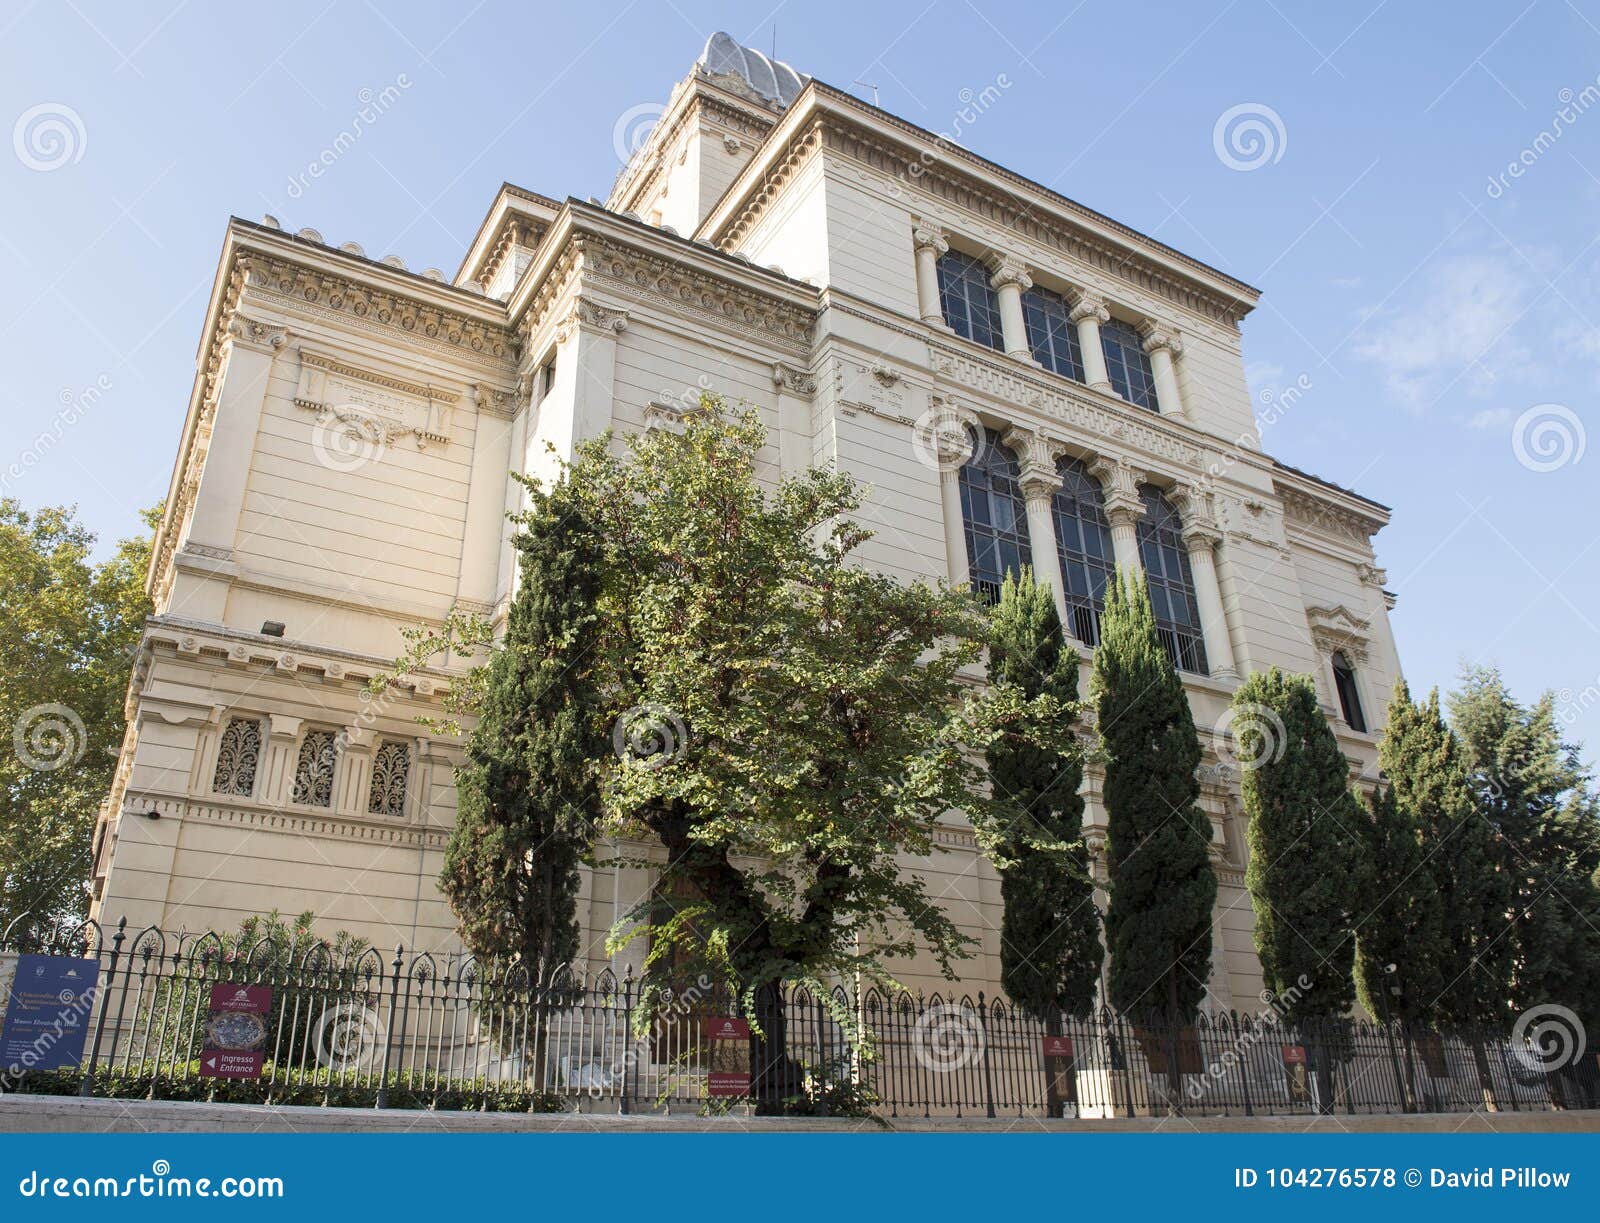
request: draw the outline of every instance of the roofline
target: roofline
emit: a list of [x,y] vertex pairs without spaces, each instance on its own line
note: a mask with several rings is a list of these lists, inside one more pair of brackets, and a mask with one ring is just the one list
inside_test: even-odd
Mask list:
[[1249,310],[1261,296],[1260,289],[1110,217],[966,149],[945,138],[814,77],[784,113],[696,230],[696,236],[707,236],[727,226],[732,205],[744,200],[775,150],[810,115],[823,109],[823,101],[836,104],[835,114],[842,110],[898,129],[906,136],[937,144],[942,155],[1043,197],[1055,211],[1081,226],[1099,227],[1109,231],[1111,236],[1177,265],[1173,270],[1231,293]]
[[611,236],[625,240],[625,235],[616,231],[631,231],[649,240],[635,244],[643,247],[666,247],[671,256],[686,264],[685,253],[711,263],[719,273],[733,272],[761,290],[813,310],[820,309],[821,293],[815,286],[700,241],[653,226],[639,218],[570,196],[562,205],[535,257],[504,304],[513,327],[573,235],[580,230],[597,233],[612,231]]
[[519,198],[547,208],[554,212],[559,211],[561,205],[559,201],[503,180],[466,250],[451,281],[458,283],[477,254],[479,246],[491,235],[490,227],[503,201],[510,197]]
[[1306,480],[1322,489],[1337,493],[1377,512],[1387,522],[1392,512],[1392,507],[1356,492],[1348,488],[1286,463],[1270,456],[1266,456],[1271,460],[1275,473],[1280,473]]

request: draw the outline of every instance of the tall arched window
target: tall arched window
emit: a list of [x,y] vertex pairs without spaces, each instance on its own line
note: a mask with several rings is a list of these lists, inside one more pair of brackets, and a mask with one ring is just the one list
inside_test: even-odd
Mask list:
[[1053,514],[1071,635],[1091,648],[1099,643],[1099,621],[1106,586],[1116,568],[1101,487],[1082,462],[1067,457],[1058,464],[1062,485],[1053,497]]
[[937,266],[941,305],[945,322],[956,334],[997,350],[1003,350],[1002,326],[996,293],[991,283],[989,271],[980,260],[960,252],[950,251],[939,258]]
[[1150,359],[1137,332],[1127,323],[1113,319],[1100,327],[1107,373],[1116,393],[1129,402],[1155,411],[1159,409]]
[[1364,733],[1367,729],[1354,670],[1344,652],[1340,650],[1333,653],[1331,659],[1337,694],[1343,719],[1352,730]]
[[1180,516],[1167,498],[1156,488],[1146,485],[1139,490],[1146,511],[1136,531],[1159,637],[1177,669],[1207,675],[1208,668],[1193,579],[1186,547],[1182,541]]
[[1084,377],[1077,327],[1071,320],[1068,304],[1062,296],[1053,292],[1036,288],[1023,293],[1022,301],[1028,341],[1032,357],[1047,369],[1082,382]]
[[988,602],[997,602],[1004,577],[1032,564],[1024,499],[1018,486],[1019,467],[1014,454],[993,430],[984,428],[971,457],[960,471],[960,487],[970,578],[974,590]]

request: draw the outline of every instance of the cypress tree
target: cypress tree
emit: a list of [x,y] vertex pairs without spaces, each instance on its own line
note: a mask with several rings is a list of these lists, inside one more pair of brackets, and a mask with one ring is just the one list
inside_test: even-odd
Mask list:
[[1445,1024],[1502,1026],[1509,1019],[1514,943],[1508,926],[1514,897],[1509,874],[1501,868],[1496,829],[1474,803],[1459,742],[1442,717],[1437,689],[1421,705],[1413,702],[1404,680],[1397,682],[1380,747],[1380,765],[1393,786],[1395,803],[1421,826],[1423,855],[1439,898],[1449,954],[1435,1013]]
[[1467,670],[1462,687],[1448,699],[1451,725],[1460,738],[1476,806],[1501,833],[1502,861],[1513,892],[1515,955],[1511,1002],[1518,1011],[1553,1002],[1576,1009],[1586,1026],[1600,1022],[1600,893],[1594,877],[1600,862],[1600,831],[1591,779],[1574,746],[1564,741],[1557,725],[1553,700],[1547,692],[1531,708],[1516,701],[1493,666]]
[[547,978],[573,961],[580,949],[576,914],[580,864],[589,848],[600,808],[595,764],[610,750],[593,673],[597,597],[602,565],[601,542],[589,519],[562,484],[548,491],[530,484],[531,504],[517,538],[521,582],[509,612],[505,642],[490,661],[478,721],[467,742],[465,764],[457,770],[458,816],[446,849],[441,885],[456,914],[463,941],[484,959],[521,965],[534,979]]
[[1365,817],[1348,787],[1348,764],[1320,706],[1311,680],[1275,669],[1251,675],[1234,695],[1232,729],[1238,742],[1250,851],[1246,880],[1255,914],[1255,942],[1265,982],[1285,1017],[1295,1023],[1345,1014],[1352,1001],[1356,890],[1351,885],[1361,858],[1356,848]]
[[1107,848],[1110,899],[1106,920],[1109,995],[1119,1009],[1162,1008],[1177,1021],[1192,1019],[1204,995],[1210,967],[1216,882],[1209,855],[1210,821],[1198,807],[1201,750],[1183,684],[1159,641],[1148,594],[1141,579],[1121,573],[1107,587],[1092,682],[1106,771],[1103,791],[1108,823]]
[[[1081,753],[1054,751],[1017,737],[1006,737],[986,749],[989,776],[996,792],[1014,800],[1031,836],[1011,836],[1000,846],[1000,875],[1004,908],[1001,933],[1001,980],[1006,993],[1019,1009],[1046,1022],[1057,1033],[1062,1012],[1083,1018],[1091,1014],[1102,955],[1086,850],[1082,843]],[[1050,696],[1067,705],[1077,701],[1079,656],[1066,644],[1051,588],[1025,575],[1022,579],[1006,578],[994,616],[989,655],[990,682],[1013,684],[1026,697]]]
[[1450,946],[1444,930],[1441,902],[1421,846],[1421,830],[1414,818],[1397,804],[1392,787],[1380,787],[1366,800],[1370,816],[1365,825],[1364,902],[1358,928],[1355,978],[1359,999],[1370,1015],[1382,1022],[1422,1023],[1433,1018],[1449,962]]

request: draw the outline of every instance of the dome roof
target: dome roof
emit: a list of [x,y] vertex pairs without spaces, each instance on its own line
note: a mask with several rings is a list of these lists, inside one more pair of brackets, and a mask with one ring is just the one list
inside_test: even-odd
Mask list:
[[798,73],[788,64],[770,59],[759,51],[738,44],[726,32],[717,32],[709,38],[696,64],[712,76],[730,74],[740,77],[762,98],[787,106],[795,99],[811,78]]

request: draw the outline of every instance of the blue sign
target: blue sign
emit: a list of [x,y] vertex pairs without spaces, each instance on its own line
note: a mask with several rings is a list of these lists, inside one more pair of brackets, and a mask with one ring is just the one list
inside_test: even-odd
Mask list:
[[9,1076],[36,1070],[76,1069],[82,1060],[90,1017],[96,1005],[99,965],[97,960],[26,954],[18,958],[10,1000],[0,1032],[0,1066]]

